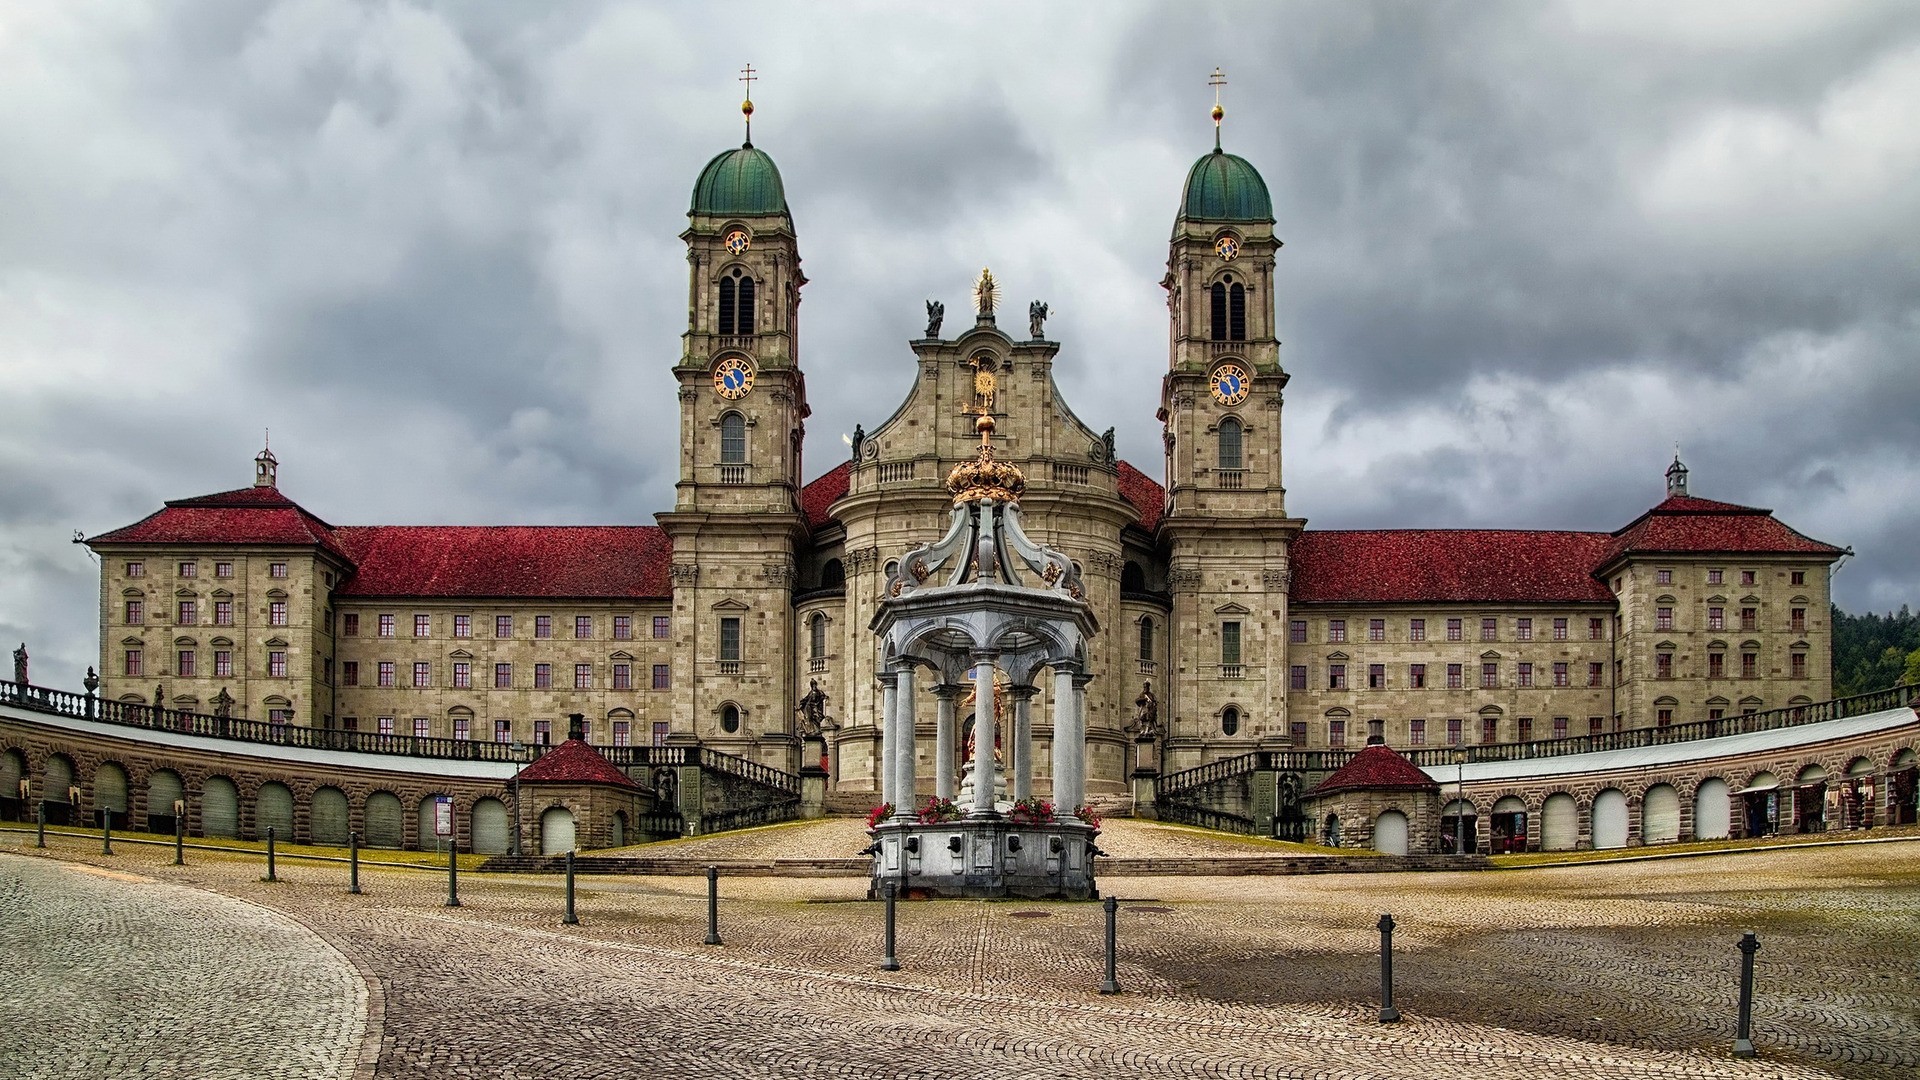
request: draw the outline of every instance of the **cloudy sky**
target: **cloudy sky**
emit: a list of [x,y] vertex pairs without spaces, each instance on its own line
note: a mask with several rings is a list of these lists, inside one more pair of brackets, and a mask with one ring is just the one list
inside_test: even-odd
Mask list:
[[1770,507],[1802,531],[1860,552],[1834,579],[1838,601],[1854,611],[1920,601],[1920,248],[1920,7],[1905,3],[1269,4],[739,4],[287,2],[41,2],[0,10],[0,639],[32,643],[36,682],[72,686],[96,654],[97,565],[69,537],[129,524],[171,499],[242,486],[268,427],[286,492],[332,523],[647,523],[672,501],[673,365],[684,325],[684,212],[700,165],[740,139],[738,67],[757,67],[755,139],[781,166],[808,273],[802,360],[815,379],[808,476],[841,460],[842,434],[887,417],[908,386],[926,297],[963,310],[971,277],[991,264],[1013,307],[1049,300],[1064,393],[1095,430],[1117,425],[1121,454],[1158,476],[1157,375],[1165,367],[1164,248],[1187,166],[1211,145],[1209,72],[1226,68],[1226,144],[1264,172],[1285,244],[1278,267],[1290,508],[1316,526],[1620,527],[1656,501],[1676,441],[1701,496]]

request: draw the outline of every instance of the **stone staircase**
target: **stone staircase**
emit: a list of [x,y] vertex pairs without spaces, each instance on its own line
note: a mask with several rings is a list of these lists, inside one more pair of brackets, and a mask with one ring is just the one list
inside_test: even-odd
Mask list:
[[879,794],[870,792],[836,791],[826,792],[823,803],[826,816],[835,817],[856,817],[865,818],[880,802]]

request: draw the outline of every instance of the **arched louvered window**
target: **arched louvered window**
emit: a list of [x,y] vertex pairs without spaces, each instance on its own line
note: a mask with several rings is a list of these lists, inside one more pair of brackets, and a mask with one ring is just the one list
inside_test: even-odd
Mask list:
[[1228,339],[1236,341],[1243,341],[1247,339],[1246,296],[1247,290],[1242,284],[1232,283],[1229,288],[1228,313]]
[[732,335],[735,320],[737,285],[737,271],[721,278],[719,287],[718,323],[717,332],[724,335]]
[[740,274],[734,333],[741,335],[754,334],[755,308],[755,283],[752,278],[741,273],[736,269],[735,274]]
[[1239,470],[1243,468],[1243,428],[1241,423],[1236,417],[1227,417],[1221,421],[1218,427],[1218,468],[1222,470]]
[[1211,340],[1228,340],[1228,291],[1225,283],[1217,282],[1210,287],[1210,320]]
[[755,281],[738,266],[724,274],[719,284],[718,333],[724,335],[746,335],[754,333]]
[[746,426],[744,417],[736,412],[729,412],[721,419],[721,464],[745,464],[747,459]]

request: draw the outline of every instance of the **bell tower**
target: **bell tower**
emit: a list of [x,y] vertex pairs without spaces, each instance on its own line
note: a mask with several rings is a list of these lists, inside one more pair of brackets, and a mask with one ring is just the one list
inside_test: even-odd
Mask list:
[[[689,271],[688,322],[675,374],[680,408],[681,445],[674,511],[657,515],[673,544],[671,572],[676,643],[672,677],[674,734],[737,753],[791,766],[774,748],[791,741],[787,670],[793,651],[790,605],[796,553],[806,542],[806,525],[798,504],[807,403],[804,377],[797,359],[797,311],[804,277],[790,210],[774,160],[751,143],[751,98],[741,104],[747,123],[746,141],[710,159],[695,182],[686,232]],[[741,78],[750,85],[755,76],[750,65]]]
[[1191,166],[1172,233],[1167,273],[1170,362],[1161,401],[1169,509],[1160,530],[1167,551],[1177,633],[1196,650],[1170,691],[1167,752],[1176,760],[1195,761],[1286,742],[1286,623],[1290,545],[1305,522],[1287,518],[1282,473],[1282,403],[1288,376],[1281,365],[1274,316],[1274,265],[1282,242],[1275,236],[1271,197],[1254,166],[1222,148],[1221,71],[1213,72],[1215,147]]

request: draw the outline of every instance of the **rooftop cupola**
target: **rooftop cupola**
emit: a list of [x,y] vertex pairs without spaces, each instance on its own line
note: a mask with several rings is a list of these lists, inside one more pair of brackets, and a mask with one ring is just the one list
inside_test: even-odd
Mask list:
[[1221,127],[1225,111],[1219,100],[1219,87],[1225,85],[1225,77],[1217,67],[1210,82],[1216,88],[1216,101],[1211,112],[1216,131],[1215,148],[1192,166],[1184,188],[1179,220],[1190,220],[1251,223],[1273,221],[1271,196],[1260,173],[1243,158],[1224,152],[1221,141]]
[[256,465],[255,488],[277,488],[277,460],[268,445],[255,458]]
[[1688,470],[1681,461],[1677,452],[1673,461],[1665,472],[1667,497],[1686,497],[1688,493]]
[[[692,194],[690,215],[727,216],[785,215],[789,213],[779,172],[770,156],[755,147],[751,140],[751,122],[754,106],[749,95],[740,105],[746,124],[746,138],[740,148],[723,152],[711,159],[699,174]],[[750,92],[753,70],[749,64],[745,78]]]

